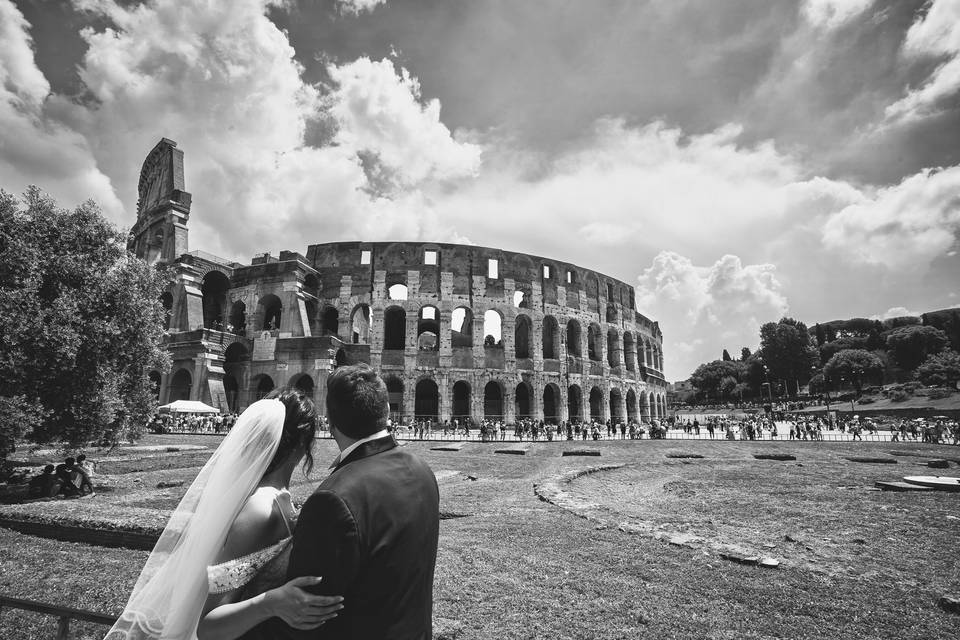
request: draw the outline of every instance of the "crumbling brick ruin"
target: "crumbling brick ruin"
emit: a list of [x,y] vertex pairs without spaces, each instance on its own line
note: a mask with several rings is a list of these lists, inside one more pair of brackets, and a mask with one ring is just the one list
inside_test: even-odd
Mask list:
[[239,411],[277,386],[293,385],[311,394],[323,406],[326,375],[342,363],[368,362],[379,370],[387,382],[392,413],[398,418],[427,417],[443,420],[492,417],[511,423],[522,416],[550,422],[614,418],[647,420],[665,415],[666,386],[663,377],[662,335],[658,325],[635,310],[634,289],[626,283],[570,263],[486,247],[422,242],[344,242],[310,245],[305,255],[284,251],[277,258],[265,253],[246,266],[187,248],[187,224],[191,200],[183,185],[183,153],[165,138],[149,154],[141,172],[138,219],[131,233],[131,249],[148,261],[173,266],[177,283],[162,297],[168,313],[168,343],[173,363],[170,373],[150,372],[161,404],[178,399],[201,400],[224,410]]

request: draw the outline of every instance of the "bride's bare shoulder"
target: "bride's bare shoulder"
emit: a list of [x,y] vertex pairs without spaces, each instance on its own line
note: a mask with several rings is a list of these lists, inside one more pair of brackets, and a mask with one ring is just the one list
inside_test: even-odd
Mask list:
[[246,501],[232,524],[225,541],[223,555],[230,559],[240,557],[261,549],[273,543],[278,523],[278,517],[274,504],[275,491],[268,488],[262,488],[255,491]]

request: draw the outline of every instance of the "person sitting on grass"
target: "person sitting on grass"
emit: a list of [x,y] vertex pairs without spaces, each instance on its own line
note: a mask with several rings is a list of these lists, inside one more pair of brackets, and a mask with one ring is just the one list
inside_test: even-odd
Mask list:
[[86,458],[85,454],[81,454],[77,456],[75,467],[74,465],[75,472],[73,476],[75,482],[79,479],[79,489],[81,493],[88,493],[94,495],[93,487],[90,478],[92,471],[91,467],[85,464]]
[[72,457],[67,457],[64,462],[56,466],[55,472],[57,477],[60,482],[60,487],[59,494],[68,497],[75,497],[81,495],[80,489],[74,484],[73,477],[75,469],[75,459]]
[[55,465],[49,464],[44,467],[43,472],[30,480],[28,487],[28,496],[32,499],[53,497],[59,493],[60,485],[60,480],[54,473],[55,469]]

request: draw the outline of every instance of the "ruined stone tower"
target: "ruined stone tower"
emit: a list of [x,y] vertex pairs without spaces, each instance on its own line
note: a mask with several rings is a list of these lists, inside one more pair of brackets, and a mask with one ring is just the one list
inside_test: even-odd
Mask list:
[[188,251],[188,233],[186,224],[190,214],[191,194],[185,191],[184,180],[183,152],[175,147],[177,143],[164,137],[148,155],[143,164],[139,180],[138,193],[137,220],[131,230],[128,248],[150,264],[159,262],[170,263]]

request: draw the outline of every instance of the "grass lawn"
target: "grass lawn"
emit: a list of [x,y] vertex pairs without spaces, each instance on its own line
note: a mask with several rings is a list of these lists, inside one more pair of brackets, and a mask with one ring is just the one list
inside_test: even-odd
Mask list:
[[[428,461],[440,479],[441,511],[469,516],[442,520],[435,590],[434,625],[437,639],[773,638],[835,639],[898,638],[960,638],[960,615],[944,613],[935,602],[944,593],[960,593],[960,493],[899,494],[868,490],[875,480],[925,473],[922,461],[955,453],[954,448],[912,444],[667,441],[602,441],[588,446],[601,449],[601,457],[560,457],[561,449],[583,447],[583,443],[538,443],[525,456],[494,454],[499,445],[471,443],[458,452],[432,452],[433,442],[405,445]],[[0,593],[110,612],[119,612],[147,554],[35,538],[0,529]],[[85,508],[98,518],[113,508],[170,509],[186,488],[155,489],[157,482],[191,481],[204,456],[171,453],[169,462],[97,477],[113,490],[71,504],[71,516]],[[51,618],[7,611],[0,614],[0,639],[53,637],[57,623]],[[314,481],[298,480],[292,489],[295,502],[306,499],[335,452],[332,441],[319,441]],[[733,549],[779,559],[779,570],[745,566],[722,559],[719,553]],[[533,487],[558,482],[579,507],[573,512],[539,499]],[[857,464],[843,458],[852,455],[888,456],[893,449],[922,454],[899,457],[899,464]],[[797,461],[754,460],[754,452],[796,454]],[[599,465],[617,467],[564,482],[557,478]],[[100,638],[104,628],[82,627],[81,637]],[[669,453],[697,453],[702,459],[667,458]],[[202,443],[191,437],[162,436],[171,442]],[[684,547],[667,543],[683,533]],[[43,503],[44,509],[62,509],[59,503]],[[956,466],[938,474],[960,475]]]

